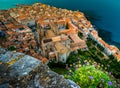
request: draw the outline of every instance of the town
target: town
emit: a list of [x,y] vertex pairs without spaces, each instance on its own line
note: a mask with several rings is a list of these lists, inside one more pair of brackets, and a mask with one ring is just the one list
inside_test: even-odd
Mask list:
[[[1,46],[9,50],[12,50],[16,52],[21,52],[34,57],[40,60],[44,63],[46,63],[50,61],[61,62],[65,63],[70,53],[73,52],[77,53],[78,48],[79,49],[83,51],[85,51],[89,50],[86,43],[86,40],[88,37],[92,39],[98,43],[98,44],[104,48],[104,53],[107,55],[112,55],[116,57],[119,62],[120,60],[120,50],[115,46],[107,44],[103,39],[98,36],[98,32],[97,32],[89,21],[85,18],[84,14],[78,11],[74,11],[58,8],[43,4],[39,3],[35,3],[34,5],[30,6],[23,6],[16,8],[9,9],[8,11],[6,10],[0,11],[0,46]],[[78,35],[80,33],[84,36],[81,39]]]

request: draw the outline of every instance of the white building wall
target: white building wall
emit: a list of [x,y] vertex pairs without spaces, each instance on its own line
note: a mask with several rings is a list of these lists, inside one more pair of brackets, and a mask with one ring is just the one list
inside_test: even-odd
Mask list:
[[59,57],[59,61],[65,63],[66,63],[67,59],[67,56],[65,52],[64,54],[60,54]]
[[107,55],[111,55],[112,54],[110,50],[107,48],[104,49],[104,50]]
[[104,48],[104,52],[108,55],[111,55],[112,54],[111,50],[110,50],[107,48],[99,41],[101,39],[97,40],[91,33],[90,36],[93,40],[94,40],[100,45]]

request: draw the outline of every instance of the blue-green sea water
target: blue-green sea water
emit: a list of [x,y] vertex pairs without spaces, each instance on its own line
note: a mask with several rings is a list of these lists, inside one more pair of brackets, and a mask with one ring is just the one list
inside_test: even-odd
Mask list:
[[[36,2],[40,2],[54,6],[58,7],[63,8],[74,10],[79,10],[86,13],[87,14],[96,18],[98,20],[92,20],[92,23],[97,27],[101,29],[105,30],[105,32],[103,32],[105,36],[106,41],[111,44],[113,44],[119,47],[120,47],[120,0],[0,0],[0,9],[8,9],[14,7],[15,7],[16,4],[32,4]],[[106,39],[107,38],[109,38],[110,36],[112,40]],[[111,32],[111,36],[110,34]],[[102,37],[102,34],[101,35]]]

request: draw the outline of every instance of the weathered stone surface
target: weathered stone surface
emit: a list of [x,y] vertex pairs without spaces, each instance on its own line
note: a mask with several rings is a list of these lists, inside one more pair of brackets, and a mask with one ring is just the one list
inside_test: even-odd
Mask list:
[[74,88],[80,88],[80,86],[77,86],[75,82],[69,79],[66,80],[68,80],[71,87]]
[[38,67],[41,62],[34,58],[27,55],[23,56],[25,57],[19,58],[21,59],[16,62],[15,61],[15,65],[14,63],[10,68],[10,76],[14,77],[14,76],[18,77],[19,76],[24,76],[28,74],[29,72],[33,70],[37,67]]
[[[42,63],[42,62],[35,58],[27,55],[21,54],[23,53],[18,53],[6,51],[5,50],[0,48],[0,88],[2,87],[3,88],[81,88],[73,82],[69,80],[64,79],[64,77],[50,70],[48,66]],[[3,52],[4,51],[6,52]]]
[[[1,57],[0,60],[1,61],[5,63],[9,62],[18,58],[19,58],[19,56],[23,56],[25,54],[19,53],[17,53],[8,51],[4,54],[1,54],[0,57]],[[2,53],[2,52],[1,51],[1,53]],[[20,57],[20,58],[21,58],[22,57]]]

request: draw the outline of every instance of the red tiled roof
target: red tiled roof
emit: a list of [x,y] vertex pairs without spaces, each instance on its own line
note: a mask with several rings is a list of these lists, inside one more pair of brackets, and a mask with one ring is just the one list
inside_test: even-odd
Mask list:
[[117,53],[113,55],[118,59],[119,62],[120,60],[120,52],[119,54]]

